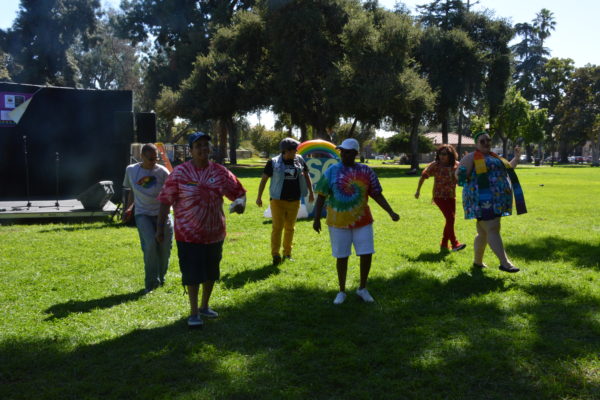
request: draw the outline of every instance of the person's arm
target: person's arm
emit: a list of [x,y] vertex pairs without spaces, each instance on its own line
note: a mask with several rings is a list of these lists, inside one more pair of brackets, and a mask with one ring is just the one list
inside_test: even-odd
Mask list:
[[240,214],[244,213],[246,204],[246,195],[244,194],[233,201],[230,206],[230,212],[236,212],[234,213]]
[[420,190],[424,181],[428,178],[422,174],[419,180],[417,189],[414,195],[415,198],[418,199],[419,199],[420,195]]
[[513,169],[516,168],[519,162],[521,154],[521,150],[520,147],[516,146],[514,150],[514,156],[512,160],[510,161],[510,165],[511,165]]
[[321,229],[321,217],[322,209],[324,205],[325,201],[325,196],[318,194],[317,198],[314,211],[314,215],[313,228],[317,233],[320,233]]
[[130,189],[128,196],[127,203],[128,204],[127,208],[123,210],[122,217],[121,217],[123,222],[127,222],[130,221],[133,216],[132,214],[134,205],[134,197],[133,190]]
[[157,242],[162,243],[164,239],[164,226],[168,215],[170,211],[170,205],[161,203],[157,220],[157,224],[155,238]]
[[382,209],[384,209],[389,215],[393,221],[398,221],[400,218],[398,214],[394,212],[382,193],[378,193],[372,197]]
[[261,207],[262,205],[262,195],[269,177],[269,176],[263,173],[261,180],[259,184],[258,193],[256,202],[257,206]]
[[473,152],[466,155],[466,156],[462,158],[455,172],[455,175],[458,181],[460,181],[460,177],[459,176],[461,169],[465,171],[467,179],[471,176],[472,171],[473,167],[474,154]]
[[311,203],[315,200],[314,197],[314,193],[312,185],[312,183],[309,172],[305,170],[303,172],[304,178],[306,182],[307,188],[309,192],[309,202],[311,202]]

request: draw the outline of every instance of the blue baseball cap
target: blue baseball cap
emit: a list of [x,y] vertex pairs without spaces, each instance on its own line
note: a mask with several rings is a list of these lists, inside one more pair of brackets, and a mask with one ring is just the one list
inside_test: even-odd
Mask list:
[[199,139],[203,138],[207,138],[207,140],[211,140],[211,138],[209,134],[199,131],[192,133],[188,138],[188,142],[190,147],[192,147],[192,144]]

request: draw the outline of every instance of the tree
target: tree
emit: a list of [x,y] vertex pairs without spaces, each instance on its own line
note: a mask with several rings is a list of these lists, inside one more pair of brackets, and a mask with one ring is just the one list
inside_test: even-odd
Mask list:
[[208,54],[211,38],[219,28],[230,24],[234,14],[238,11],[248,10],[255,6],[256,0],[175,0],[167,1],[145,0],[126,0],[121,3],[124,15],[120,22],[120,32],[123,37],[129,38],[136,43],[143,43],[151,37],[155,40],[153,48],[149,55],[148,70],[144,79],[146,90],[145,96],[153,101],[157,98],[163,86],[176,89],[184,79],[190,76],[196,56]]
[[556,146],[554,135],[555,128],[559,120],[556,115],[556,110],[560,101],[564,96],[568,83],[570,80],[575,67],[572,59],[552,58],[544,65],[542,75],[539,82],[539,97],[538,101],[539,107],[547,109],[548,117],[544,126],[545,136],[544,140],[545,144],[550,150],[553,155]]
[[523,37],[522,41],[512,46],[516,61],[515,72],[513,78],[517,89],[520,90],[525,98],[530,101],[538,101],[540,94],[540,89],[539,87],[544,65],[547,61],[547,57],[550,53],[548,49],[544,47],[544,41],[550,36],[551,31],[555,29],[556,23],[552,12],[547,9],[543,8],[530,23],[520,23],[515,25],[515,31],[518,35]]
[[21,0],[19,12],[13,26],[6,33],[6,50],[14,59],[16,64],[22,66],[21,70],[13,76],[15,81],[37,84],[47,84],[65,86],[77,86],[79,71],[72,47],[78,39],[85,50],[95,43],[94,35],[100,4],[99,0]]
[[476,43],[470,38],[466,32],[458,29],[447,31],[436,28],[428,28],[425,33],[419,51],[419,58],[423,70],[432,88],[438,94],[435,109],[435,118],[441,125],[443,143],[448,143],[449,121],[451,112],[456,112],[464,99],[469,93],[475,77],[479,76],[483,70],[482,61],[478,52]]
[[313,127],[318,138],[330,139],[328,129],[336,124],[340,115],[340,111],[335,99],[339,92],[341,76],[339,66],[343,59],[344,51],[342,43],[342,33],[351,16],[350,12],[358,12],[357,4],[338,0],[324,1],[299,0],[275,2],[266,10],[265,19],[268,35],[268,45],[271,71],[270,90],[273,109],[277,114],[288,113],[293,124],[305,131],[307,124]]
[[[394,154],[405,153],[409,154],[412,152],[410,135],[406,133],[397,133],[386,140],[386,144],[383,151]],[[418,149],[418,153],[427,153],[435,151],[435,146],[431,140],[424,136],[419,136]]]
[[500,108],[494,122],[494,133],[499,136],[503,144],[503,155],[507,157],[507,143],[509,139],[514,142],[520,138],[524,138],[529,122],[529,114],[530,106],[527,101],[513,85],[508,89],[504,102]]
[[573,74],[571,80],[566,88],[565,94],[557,106],[556,113],[558,120],[556,127],[556,131],[560,144],[561,162],[567,162],[568,153],[570,148],[575,145],[581,144],[586,140],[597,140],[600,116],[600,67],[592,65],[586,65],[585,67],[577,68]]
[[111,89],[132,90],[136,98],[135,105],[139,104],[138,100],[143,88],[141,79],[142,73],[142,66],[136,53],[137,49],[126,40],[118,38],[116,34],[116,24],[117,14],[111,9],[98,21],[97,32],[97,43],[86,52],[82,45],[75,54],[80,72],[79,83],[82,87],[107,90]]
[[198,57],[194,64],[192,73],[181,85],[176,103],[176,113],[193,121],[198,122],[211,119],[218,123],[219,131],[219,150],[217,161],[222,162],[225,156],[228,137],[229,139],[229,159],[232,164],[236,164],[237,137],[235,119],[236,114],[244,114],[266,105],[266,75],[262,70],[266,64],[265,39],[266,39],[264,22],[258,14],[251,12],[240,12],[235,15],[231,26],[220,28],[211,41],[210,51],[207,55]]

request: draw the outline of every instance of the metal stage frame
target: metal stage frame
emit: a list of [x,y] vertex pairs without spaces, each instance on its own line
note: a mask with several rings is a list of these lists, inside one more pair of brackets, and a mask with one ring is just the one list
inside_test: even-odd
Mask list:
[[63,200],[36,200],[31,200],[31,205],[27,207],[28,200],[0,201],[0,220],[42,219],[50,218],[51,219],[76,218],[84,219],[88,218],[113,217],[120,212],[120,207],[109,201],[105,205],[101,210],[85,210],[81,202],[75,199],[65,199]]

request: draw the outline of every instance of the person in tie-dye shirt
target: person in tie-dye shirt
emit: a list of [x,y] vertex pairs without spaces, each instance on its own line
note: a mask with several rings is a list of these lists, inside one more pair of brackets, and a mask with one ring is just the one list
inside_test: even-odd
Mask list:
[[[235,175],[223,166],[209,161],[210,143],[210,135],[198,131],[188,138],[192,156],[191,160],[177,166],[166,181],[157,199],[162,203],[159,214],[159,222],[167,217],[171,204],[175,214],[175,236],[183,285],[187,287],[191,311],[187,325],[193,328],[203,326],[202,316],[209,318],[217,318],[219,314],[208,306],[215,281],[220,278],[220,266],[223,244],[226,234],[225,216],[223,210],[223,196],[233,201],[230,211],[244,213],[246,199],[245,190]],[[203,285],[200,309],[198,305],[199,285]],[[158,243],[163,241],[163,232],[158,230],[156,236]]]
[[339,292],[334,300],[334,304],[342,304],[346,298],[345,288],[348,263],[352,245],[354,245],[355,252],[360,258],[360,284],[356,294],[365,302],[375,301],[366,288],[367,281],[371,266],[374,251],[373,230],[373,218],[368,203],[368,197],[372,197],[390,216],[393,221],[398,221],[400,217],[393,210],[382,193],[382,188],[376,175],[371,168],[363,164],[356,163],[355,159],[359,150],[359,143],[354,139],[350,138],[345,140],[337,147],[340,151],[341,162],[332,166],[323,174],[316,187],[318,197],[316,201],[313,228],[319,234],[321,230],[321,215],[323,207],[327,199],[327,222],[329,229],[333,257],[335,257],[338,276]]

